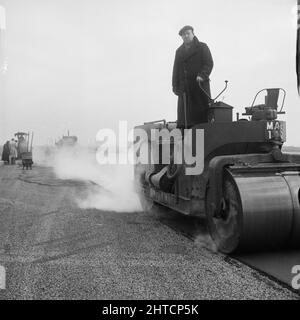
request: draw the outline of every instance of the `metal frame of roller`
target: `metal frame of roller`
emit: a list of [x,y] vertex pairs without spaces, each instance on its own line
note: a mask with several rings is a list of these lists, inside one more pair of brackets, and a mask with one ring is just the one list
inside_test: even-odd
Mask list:
[[[266,103],[246,108],[246,116],[251,117],[249,122],[242,118],[232,122],[232,107],[221,102],[215,102],[211,103],[209,114],[210,122],[194,126],[191,130],[204,129],[204,171],[199,175],[191,176],[185,175],[184,170],[179,170],[175,178],[168,175],[170,166],[162,163],[153,165],[135,164],[135,178],[142,205],[146,211],[157,203],[187,215],[206,216],[209,231],[219,250],[226,253],[263,250],[268,249],[300,246],[300,155],[282,153],[281,149],[285,139],[285,122],[277,120],[277,115],[283,113],[282,108],[278,111],[277,99],[273,100],[275,91],[280,89],[267,89]],[[148,134],[149,143],[151,129],[174,129],[174,123],[167,123],[160,121],[148,123],[135,128],[143,128]],[[160,154],[153,156],[162,158],[163,148],[159,148]],[[156,142],[161,145],[161,140]]]

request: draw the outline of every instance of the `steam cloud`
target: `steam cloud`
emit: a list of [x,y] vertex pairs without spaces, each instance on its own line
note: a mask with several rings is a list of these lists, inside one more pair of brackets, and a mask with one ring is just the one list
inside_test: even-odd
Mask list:
[[134,189],[133,172],[133,165],[123,165],[119,164],[109,165],[101,165],[96,162],[96,149],[80,147],[73,147],[71,148],[64,148],[49,152],[47,160],[40,155],[35,159],[38,164],[53,166],[56,176],[61,179],[85,181],[94,182],[88,188],[85,198],[81,199],[76,199],[80,208],[94,208],[104,210],[123,212],[132,212],[141,210],[139,199]]

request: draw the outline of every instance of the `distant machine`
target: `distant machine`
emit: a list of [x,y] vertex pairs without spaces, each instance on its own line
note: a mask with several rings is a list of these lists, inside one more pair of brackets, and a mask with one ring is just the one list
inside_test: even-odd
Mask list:
[[29,131],[28,133],[22,132],[18,132],[14,134],[18,141],[17,144],[17,152],[18,156],[17,159],[21,159],[22,161],[23,169],[32,169],[33,160],[32,155],[33,131],[30,136]]
[[77,136],[70,136],[68,130],[68,134],[67,136],[63,136],[58,142],[55,142],[56,147],[60,148],[63,147],[72,147],[76,145],[78,141],[78,140]]

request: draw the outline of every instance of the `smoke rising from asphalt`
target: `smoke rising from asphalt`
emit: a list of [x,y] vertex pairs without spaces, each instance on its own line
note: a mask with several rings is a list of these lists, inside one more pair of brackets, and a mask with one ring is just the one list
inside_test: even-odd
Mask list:
[[217,246],[211,237],[208,233],[202,233],[204,234],[200,234],[195,238],[195,242],[199,247],[204,248],[212,252],[217,253],[218,251]]
[[100,165],[96,159],[96,148],[73,147],[67,148],[56,149],[52,157],[51,162],[55,173],[58,178],[66,180],[74,180],[92,183],[86,185],[88,189],[84,195],[76,200],[79,206],[84,209],[93,208],[103,210],[123,212],[129,212],[140,211],[141,209],[138,197],[134,189],[133,176],[133,165],[121,165],[117,164],[111,165]]
[[[87,191],[80,196],[76,198],[77,205],[84,209],[94,208],[100,210],[120,212],[134,212],[142,210],[138,197],[134,189],[133,178],[133,165],[100,165],[96,159],[96,149],[78,147],[58,149],[57,148],[35,148],[34,153],[35,164],[42,165],[52,166],[58,179],[91,182],[86,185]],[[218,251],[216,245],[209,234],[205,225],[205,221],[198,222],[197,227],[197,232],[194,238],[195,244],[200,247],[216,253]]]

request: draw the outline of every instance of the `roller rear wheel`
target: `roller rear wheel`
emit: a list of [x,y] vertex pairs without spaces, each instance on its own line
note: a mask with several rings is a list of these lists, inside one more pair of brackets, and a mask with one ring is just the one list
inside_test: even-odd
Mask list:
[[[223,197],[222,201],[221,210],[216,217],[211,213],[207,216],[208,220],[208,228],[211,235],[219,250],[227,253],[235,250],[238,245],[240,236],[241,228],[242,211],[241,202],[239,197],[239,193],[234,181],[228,173],[229,172],[225,172],[223,184]],[[208,206],[206,212],[209,212]]]

